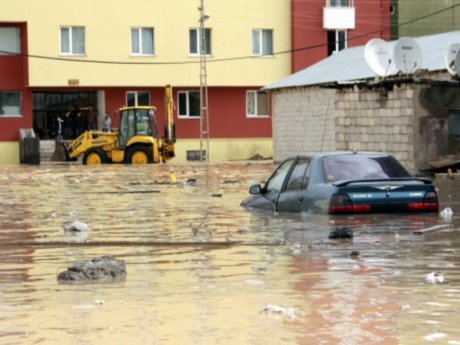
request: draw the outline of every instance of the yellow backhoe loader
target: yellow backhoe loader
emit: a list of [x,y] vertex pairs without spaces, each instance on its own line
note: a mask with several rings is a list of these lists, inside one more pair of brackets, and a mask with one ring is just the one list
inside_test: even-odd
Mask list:
[[165,89],[165,101],[166,117],[165,134],[163,139],[159,138],[156,121],[156,108],[152,106],[148,106],[126,107],[119,109],[120,117],[120,126],[119,131],[114,132],[92,131],[86,131],[73,141],[64,146],[67,160],[76,160],[83,155],[83,164],[91,165],[111,163],[139,164],[158,163],[161,161],[166,162],[175,156],[174,145],[176,141],[175,134],[175,127],[173,115],[173,106],[172,88],[168,85]]

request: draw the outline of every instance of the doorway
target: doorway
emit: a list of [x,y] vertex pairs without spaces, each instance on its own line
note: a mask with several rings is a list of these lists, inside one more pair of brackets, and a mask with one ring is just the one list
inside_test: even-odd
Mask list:
[[[70,111],[72,120],[79,111],[85,116],[87,111],[90,106],[97,108],[98,101],[97,92],[39,92],[33,92],[33,125],[35,133],[41,140],[55,139],[56,134],[55,131],[57,116],[63,116]],[[76,137],[76,133],[71,133],[69,139],[72,139]]]

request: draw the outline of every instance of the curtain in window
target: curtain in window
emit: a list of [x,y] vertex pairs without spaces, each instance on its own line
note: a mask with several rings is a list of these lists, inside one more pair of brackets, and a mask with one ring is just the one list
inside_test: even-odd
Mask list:
[[211,29],[207,29],[209,28],[205,29],[205,54],[210,55],[211,53]]
[[70,53],[70,29],[68,28],[61,28],[61,53]]
[[73,27],[72,30],[72,53],[75,54],[83,54],[85,53],[84,40],[85,39],[84,34],[84,28],[82,27]]
[[255,107],[255,92],[249,91],[251,92],[247,92],[246,97],[246,101],[247,115],[254,115],[256,114]]
[[154,45],[154,40],[153,29],[151,28],[143,28],[142,31],[142,53],[145,54],[149,54],[153,55],[154,51],[153,49]]
[[20,92],[0,92],[0,115],[22,115],[22,96]]
[[190,54],[198,54],[198,30],[196,29],[191,29],[189,33],[190,49]]
[[261,54],[260,49],[260,30],[253,30],[253,54],[258,55],[260,55]]
[[262,33],[262,55],[273,55],[273,34],[272,30],[263,30]]
[[132,54],[140,54],[140,46],[139,44],[140,40],[139,33],[139,29],[135,28],[136,29],[131,29],[131,35],[132,51],[131,49]]
[[257,115],[264,116],[268,116],[269,114],[268,107],[269,109],[269,100],[268,93],[266,92],[258,92],[257,95]]

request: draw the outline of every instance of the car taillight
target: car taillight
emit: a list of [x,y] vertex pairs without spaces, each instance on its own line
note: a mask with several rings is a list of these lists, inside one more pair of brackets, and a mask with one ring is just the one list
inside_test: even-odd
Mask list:
[[439,207],[438,199],[436,193],[434,192],[427,192],[424,197],[423,202],[419,203],[411,203],[407,205],[407,209],[414,211],[438,211]]
[[343,213],[362,213],[371,211],[371,206],[368,204],[353,204],[351,200],[347,194],[335,194],[331,196],[330,207],[330,214]]

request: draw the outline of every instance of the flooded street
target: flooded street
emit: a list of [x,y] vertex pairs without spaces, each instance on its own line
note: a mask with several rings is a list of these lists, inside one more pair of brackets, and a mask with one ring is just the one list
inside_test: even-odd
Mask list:
[[[438,179],[436,183],[443,208],[449,206],[454,210],[454,219],[449,223],[437,215],[333,217],[305,215],[278,215],[247,211],[238,205],[248,194],[248,186],[266,179],[274,166],[266,163],[233,163],[216,165],[100,166],[0,166],[0,344],[432,344],[460,344],[459,316],[460,302],[460,180]],[[75,285],[58,283],[56,275],[78,261],[87,260],[102,255],[110,255],[126,261],[127,279],[118,283]],[[336,227],[353,228],[353,240],[329,240],[329,232]],[[74,221],[85,222],[92,229],[88,232],[75,234],[63,231],[64,225]],[[452,224],[451,228],[416,236],[412,231],[446,223]],[[426,275],[435,271],[446,277],[443,283],[426,283]]]

